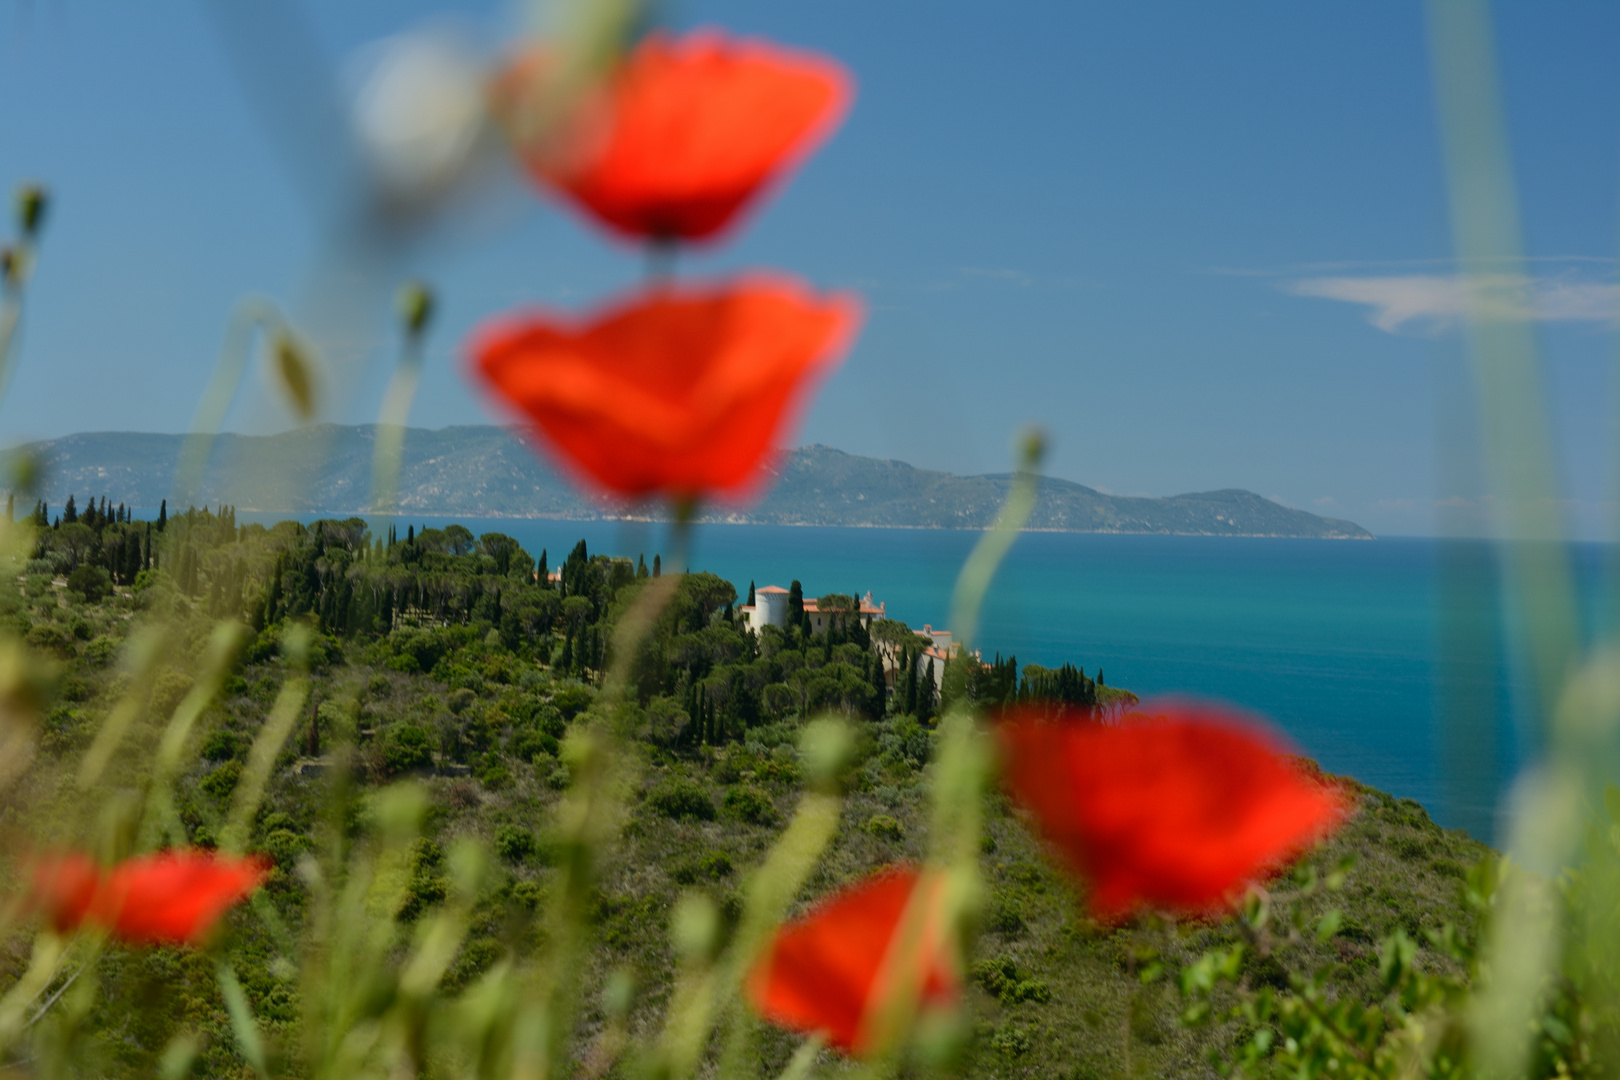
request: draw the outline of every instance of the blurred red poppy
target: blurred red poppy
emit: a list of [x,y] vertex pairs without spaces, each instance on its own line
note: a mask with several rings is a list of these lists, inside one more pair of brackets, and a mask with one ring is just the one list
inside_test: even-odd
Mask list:
[[36,862],[33,875],[33,901],[46,912],[58,930],[70,930],[86,923],[100,925],[125,942],[140,944],[179,944],[200,942],[227,910],[259,888],[269,870],[262,858],[232,859],[197,850],[178,850],[131,858],[104,873],[82,854],[75,853]]
[[[562,139],[545,141],[526,152],[527,165],[535,177],[564,193],[614,231],[636,238],[699,240],[716,237],[772,181],[789,171],[838,125],[851,97],[851,80],[842,66],[827,58],[705,30],[676,40],[655,33],[635,48],[603,89],[599,100],[586,104]],[[497,108],[544,69],[544,55],[531,52],[511,65],[496,88]]]
[[920,883],[929,892],[922,898],[932,906],[925,914],[918,949],[920,992],[923,1004],[952,1003],[959,993],[960,980],[936,913],[941,881],[937,876],[926,876],[913,868],[893,868],[873,876],[820,902],[801,918],[781,928],[750,974],[746,992],[755,1009],[767,1020],[795,1031],[825,1033],[830,1044],[848,1053],[860,1054],[871,1048],[873,1012],[893,985],[895,935]]
[[1088,905],[1099,918],[1114,920],[1145,904],[1191,914],[1218,910],[1244,883],[1276,869],[1333,831],[1349,813],[1350,798],[1342,788],[1312,776],[1269,732],[1225,710],[1205,705],[1175,704],[1161,716],[1134,715],[1111,725],[1077,712],[1060,713],[1054,721],[1044,708],[1009,710],[998,725],[1008,787],[1033,814],[1040,829],[1089,886]]
[[480,328],[469,345],[473,371],[506,403],[527,420],[567,467],[594,487],[628,498],[659,494],[680,500],[711,494],[739,496],[754,487],[784,425],[801,399],[806,383],[836,364],[859,322],[858,302],[847,294],[821,298],[789,279],[756,275],[722,287],[674,287],[646,292],[580,323],[546,311],[506,318]]

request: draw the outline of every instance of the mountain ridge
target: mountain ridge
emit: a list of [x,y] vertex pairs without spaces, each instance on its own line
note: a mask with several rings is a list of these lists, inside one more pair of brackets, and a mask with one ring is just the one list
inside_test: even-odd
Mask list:
[[[811,444],[786,453],[769,471],[775,482],[753,506],[717,507],[699,520],[725,523],[901,528],[985,528],[993,521],[1012,483],[1010,472],[963,476]],[[559,473],[545,465],[513,430],[484,424],[407,431],[397,506],[401,515],[581,519],[662,517],[659,507],[622,505],[581,496]],[[367,512],[375,425],[324,424],[268,436],[218,435],[195,501],[208,504],[223,502],[259,512],[358,514]],[[1373,539],[1356,524],[1286,507],[1240,488],[1157,497],[1109,495],[1074,481],[1045,477],[1028,528],[1038,531],[1343,539]],[[43,480],[40,491],[49,504],[58,505],[70,494],[151,506],[173,494],[175,468],[185,436],[128,432],[90,432],[24,444],[9,453],[33,455]]]

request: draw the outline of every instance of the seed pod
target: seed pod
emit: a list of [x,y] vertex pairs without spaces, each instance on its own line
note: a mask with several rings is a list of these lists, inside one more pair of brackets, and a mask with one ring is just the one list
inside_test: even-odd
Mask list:
[[292,401],[301,420],[308,421],[315,414],[315,380],[312,360],[307,348],[288,332],[276,332],[272,342],[275,372]]
[[48,196],[46,190],[38,184],[24,184],[17,190],[16,203],[19,227],[24,238],[31,239],[36,235],[43,222],[48,205]]
[[435,301],[434,294],[428,286],[420,282],[412,282],[403,286],[400,290],[397,301],[401,318],[408,336],[415,338],[420,337],[425,331],[434,313]]

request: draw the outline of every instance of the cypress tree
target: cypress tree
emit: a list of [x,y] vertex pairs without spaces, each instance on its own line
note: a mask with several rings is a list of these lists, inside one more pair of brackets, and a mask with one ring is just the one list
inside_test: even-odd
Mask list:
[[756,589],[754,580],[751,579],[747,599],[747,606],[752,607],[756,606]]
[[165,531],[167,518],[166,505],[166,498],[160,501],[160,512],[157,523],[157,528],[159,532]]
[[69,523],[75,523],[78,519],[78,515],[76,507],[75,496],[71,493],[67,499],[63,512],[62,519]]
[[649,578],[649,572],[644,557],[644,553],[638,554],[638,562],[636,576],[638,580]]
[[549,572],[547,561],[547,551],[543,547],[538,563],[536,575],[539,587],[549,589],[550,587]]
[[935,704],[935,665],[932,657],[928,662],[924,676],[920,681],[918,696],[918,704],[917,717],[919,721],[925,722],[933,717]]
[[657,578],[661,576],[661,558],[659,554],[655,553],[655,555],[652,566],[652,577]]
[[787,620],[789,628],[798,627],[808,636],[808,624],[804,608],[803,590],[800,582],[796,579],[791,582],[789,590]]

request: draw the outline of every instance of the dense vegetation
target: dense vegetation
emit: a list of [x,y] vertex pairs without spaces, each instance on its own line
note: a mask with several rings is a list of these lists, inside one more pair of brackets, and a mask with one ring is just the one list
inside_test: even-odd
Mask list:
[[[474,909],[474,926],[445,979],[460,988],[538,940],[531,918],[555,873],[549,822],[571,772],[561,740],[594,699],[615,621],[655,571],[573,547],[551,582],[545,552],[536,560],[508,537],[454,527],[373,538],[361,520],[238,526],[230,509],[190,511],[147,524],[101,506],[42,530],[34,559],[0,606],[32,645],[59,658],[58,700],[48,711],[40,761],[3,809],[6,826],[47,842],[73,821],[118,814],[118,796],[87,808],[67,777],[131,676],[117,661],[132,625],[156,613],[170,627],[147,711],[164,717],[188,694],[215,619],[235,616],[253,631],[217,702],[204,717],[174,810],[192,843],[214,843],[253,742],[289,673],[282,649],[288,624],[313,624],[311,704],[278,763],[250,843],[277,861],[264,901],[231,915],[230,955],[257,1018],[283,1044],[296,1036],[300,1005],[282,964],[311,887],[295,868],[319,829],[333,776],[353,776],[364,790],[414,775],[431,799],[425,834],[412,850],[403,905],[393,913],[402,935],[453,891],[446,856],[459,836],[484,839],[502,866]],[[667,1003],[673,966],[667,920],[682,890],[703,889],[734,915],[740,879],[772,841],[801,788],[797,736],[803,717],[827,708],[856,717],[861,736],[839,834],[805,890],[805,901],[886,863],[923,856],[925,782],[939,702],[930,677],[891,682],[886,670],[913,671],[917,638],[901,625],[836,621],[826,634],[741,627],[732,585],[708,573],[686,574],[634,665],[633,717],[646,763],[630,820],[593,897],[597,945],[587,983],[595,1001],[613,971],[631,971],[639,988],[632,1026],[653,1026]],[[1090,923],[1005,798],[990,794],[982,863],[991,890],[971,969],[979,1025],[966,1052],[972,1075],[1081,1078],[1121,1075],[1208,1075],[1210,1050],[1226,1056],[1255,1031],[1241,1022],[1181,1023],[1188,1004],[1171,976],[1203,954],[1246,939],[1242,923],[1140,921],[1115,930]],[[1457,973],[1457,962],[1423,932],[1448,924],[1466,940],[1479,917],[1460,889],[1483,846],[1435,827],[1417,804],[1364,789],[1355,821],[1299,872],[1324,878],[1349,855],[1356,863],[1337,892],[1298,888],[1290,923],[1241,954],[1240,988],[1286,991],[1307,971],[1344,1001],[1377,1002],[1388,990],[1385,941],[1408,941],[1416,968]],[[209,1033],[198,1069],[211,1077],[242,1072],[210,958],[199,950],[117,950],[83,1016],[89,1071],[151,1075],[172,1034],[187,1025]],[[1092,705],[1121,695],[1074,667],[1022,669],[999,657],[989,666],[951,664],[942,691],[991,703],[1048,698]],[[142,784],[156,724],[116,764],[111,790]],[[777,1032],[764,1041],[761,1076],[779,1072],[796,1040]],[[9,983],[27,961],[14,941],[0,955],[0,983]],[[356,835],[377,827],[361,802],[338,826]],[[1224,1009],[1240,991],[1218,987],[1211,1000]]]

